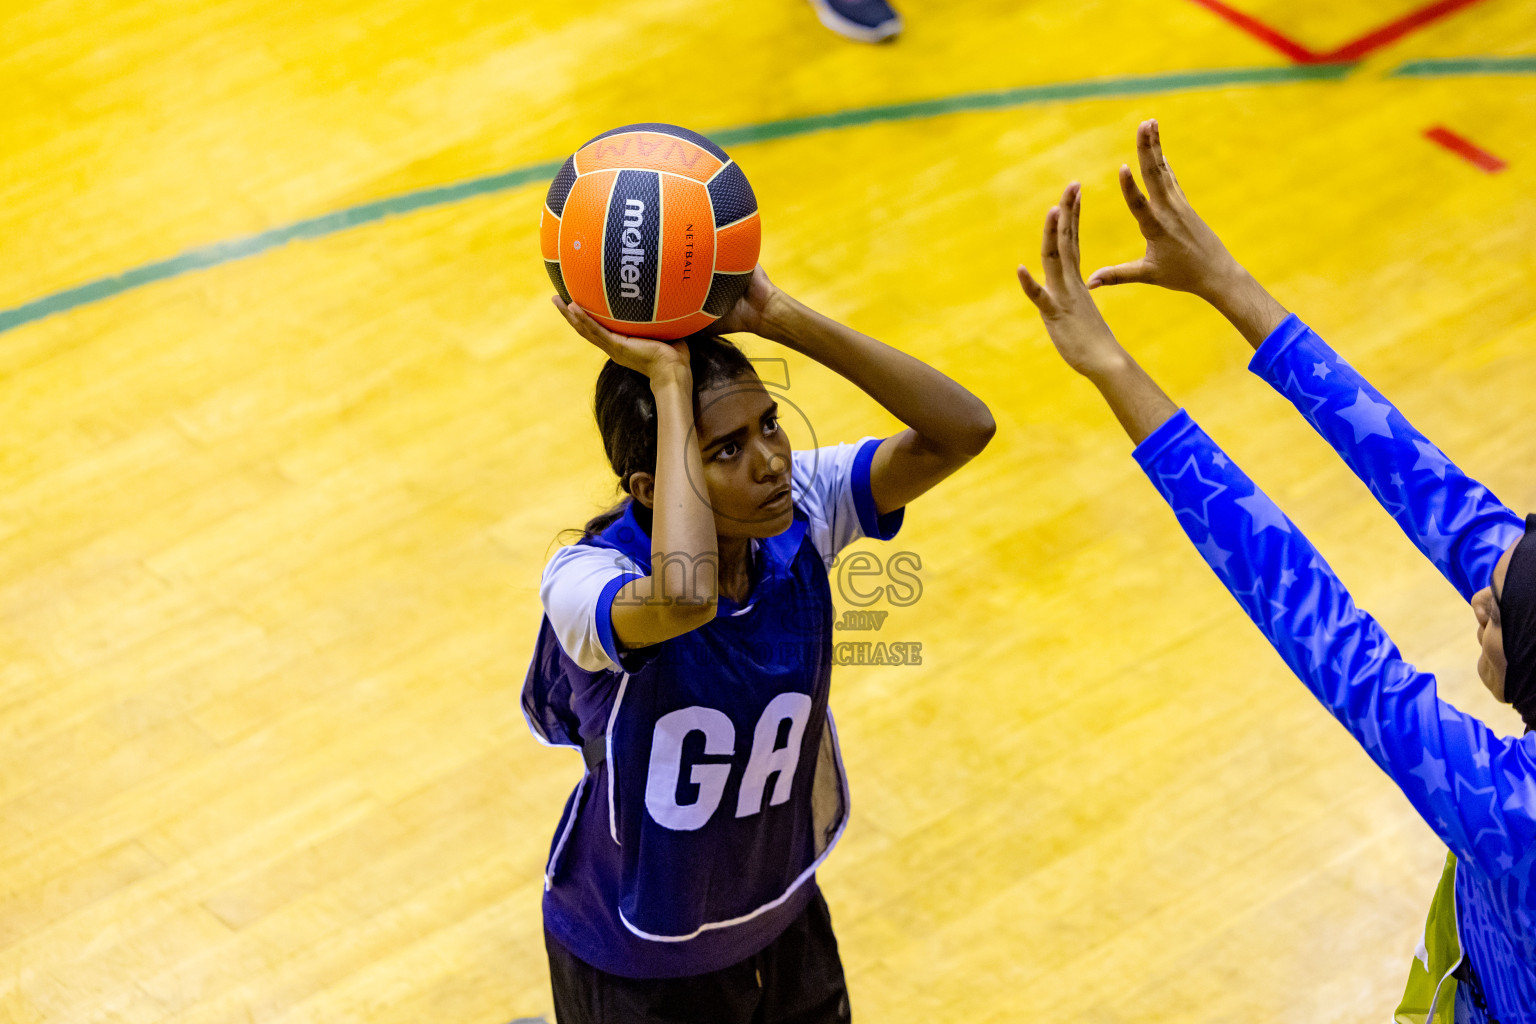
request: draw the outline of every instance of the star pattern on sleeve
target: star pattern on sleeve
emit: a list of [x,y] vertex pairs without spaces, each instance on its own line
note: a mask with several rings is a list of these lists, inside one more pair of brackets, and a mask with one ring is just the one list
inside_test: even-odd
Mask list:
[[1516,775],[1505,768],[1504,773],[1509,783],[1510,793],[1502,805],[1504,810],[1513,811],[1524,809],[1528,813],[1536,817],[1536,778]]
[[1368,707],[1365,714],[1358,719],[1358,736],[1366,751],[1379,766],[1385,763],[1385,757],[1383,742],[1383,730],[1378,712],[1379,694],[1374,692],[1369,695]]
[[1293,397],[1292,400],[1305,407],[1303,411],[1315,417],[1327,400],[1327,395],[1318,396],[1309,393],[1302,388],[1293,370],[1289,376],[1285,386],[1285,391],[1288,397],[1297,396],[1305,402],[1298,401],[1298,397]]
[[[1232,586],[1231,592],[1239,601],[1252,617],[1261,618],[1267,623],[1288,612],[1288,607],[1285,602],[1270,598],[1263,576],[1255,576],[1251,587],[1243,591]],[[1267,614],[1262,613],[1266,605],[1269,609]]]
[[1345,409],[1336,410],[1336,414],[1350,424],[1354,430],[1354,439],[1357,444],[1369,436],[1378,435],[1391,439],[1393,435],[1387,421],[1393,407],[1388,403],[1374,403],[1363,389],[1357,389],[1356,402]]
[[1487,546],[1495,548],[1501,552],[1506,549],[1522,536],[1524,531],[1520,527],[1509,524],[1498,524],[1477,535],[1477,539]]
[[1432,513],[1428,518],[1422,531],[1421,537],[1427,553],[1436,566],[1443,569],[1448,563],[1450,547],[1455,538],[1453,534],[1449,535],[1441,532],[1436,526],[1435,518]]
[[1371,492],[1378,502],[1394,520],[1400,520],[1407,511],[1407,505],[1403,502],[1397,501],[1387,498],[1374,482],[1368,485]]
[[1451,791],[1445,761],[1434,756],[1429,750],[1425,750],[1423,759],[1418,767],[1410,770],[1410,774],[1414,775],[1421,779],[1431,797],[1440,790]]
[[1236,499],[1235,503],[1249,515],[1251,522],[1251,532],[1256,535],[1265,529],[1274,528],[1286,533],[1291,532],[1288,520],[1277,506],[1261,492],[1256,490],[1251,496]]
[[[1209,529],[1209,507],[1212,500],[1227,490],[1226,486],[1216,481],[1207,479],[1201,475],[1194,456],[1190,455],[1178,473],[1173,475],[1160,474],[1160,480],[1165,494],[1169,496],[1175,514],[1187,513],[1202,525]],[[1197,498],[1199,503],[1188,501],[1190,496]],[[1191,477],[1194,483],[1186,483]]]
[[1220,574],[1225,574],[1227,563],[1233,553],[1220,547],[1217,543],[1214,534],[1210,534],[1205,542],[1195,545],[1207,562]]
[[1312,669],[1319,668],[1328,663],[1327,652],[1331,639],[1331,632],[1326,623],[1320,621],[1315,624],[1311,633],[1304,635],[1297,632],[1294,637],[1309,654]]
[[1313,376],[1322,379],[1326,379],[1329,375],[1330,369],[1326,362],[1320,361],[1313,364],[1312,371]]
[[1450,464],[1450,460],[1434,446],[1414,438],[1413,444],[1418,453],[1418,458],[1413,467],[1412,471],[1427,470],[1433,473],[1437,479],[1444,480],[1447,468]]

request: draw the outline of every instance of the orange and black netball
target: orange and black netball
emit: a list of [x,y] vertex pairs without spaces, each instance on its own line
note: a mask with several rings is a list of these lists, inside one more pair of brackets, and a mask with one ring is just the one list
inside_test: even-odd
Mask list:
[[574,301],[609,329],[628,335],[673,340],[702,329],[728,311],[746,289],[759,255],[761,232],[756,198],[742,170],[723,150],[701,134],[674,125],[647,123],[620,127],[594,137],[567,159],[551,184],[541,214],[540,239],[545,265],[557,290],[566,301]]

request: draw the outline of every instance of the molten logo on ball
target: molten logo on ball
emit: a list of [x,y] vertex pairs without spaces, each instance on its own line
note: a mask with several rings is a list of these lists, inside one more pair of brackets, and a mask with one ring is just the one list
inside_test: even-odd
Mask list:
[[638,199],[626,199],[625,204],[622,259],[620,272],[622,295],[627,298],[637,298],[641,295],[638,283],[640,279],[640,267],[644,261],[645,251],[639,247],[641,243],[640,229],[646,205]]

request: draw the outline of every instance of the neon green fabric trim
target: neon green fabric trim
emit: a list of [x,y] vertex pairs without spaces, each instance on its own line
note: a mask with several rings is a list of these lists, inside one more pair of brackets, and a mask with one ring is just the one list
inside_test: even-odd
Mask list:
[[1457,981],[1452,975],[1462,958],[1457,921],[1455,882],[1457,863],[1454,854],[1448,853],[1445,867],[1430,909],[1423,936],[1411,966],[1404,997],[1394,1016],[1395,1024],[1454,1024]]

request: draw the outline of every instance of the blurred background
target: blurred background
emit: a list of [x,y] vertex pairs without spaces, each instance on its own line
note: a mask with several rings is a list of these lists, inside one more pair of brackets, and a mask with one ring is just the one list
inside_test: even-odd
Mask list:
[[[1394,400],[1447,454],[1522,514],[1536,506],[1536,443],[1528,413],[1536,360],[1536,7],[1524,0],[1231,0],[901,0],[902,35],[873,47],[827,32],[806,0],[143,2],[10,2],[0,73],[0,857],[0,1021],[552,1021],[539,907],[543,859],[581,758],[531,739],[517,701],[539,619],[538,576],[559,538],[617,495],[589,410],[600,359],[552,310],[536,232],[548,177],[590,135],[631,121],[668,121],[712,134],[756,187],[767,272],[791,295],[940,367],[988,401],[1001,429],[983,457],[912,508],[898,540],[866,550],[915,557],[922,591],[857,640],[921,643],[922,665],[839,667],[832,694],[853,794],[853,823],[822,873],[860,1021],[1383,1021],[1397,1004],[1445,853],[1405,800],[1296,682],[1185,540],[1094,391],[1060,364],[1012,276],[1018,261],[1038,266],[1040,220],[1069,180],[1083,181],[1087,270],[1141,253],[1113,180],[1141,119],[1154,115],[1186,193],[1241,261]],[[1248,373],[1242,339],[1193,298],[1131,287],[1097,293],[1117,335],[1308,533],[1356,595],[1452,701],[1513,734],[1518,720],[1477,684],[1473,615],[1292,409]],[[844,380],[765,341],[742,339],[750,355],[782,363],[788,395],[820,445],[894,431],[895,422]]]

